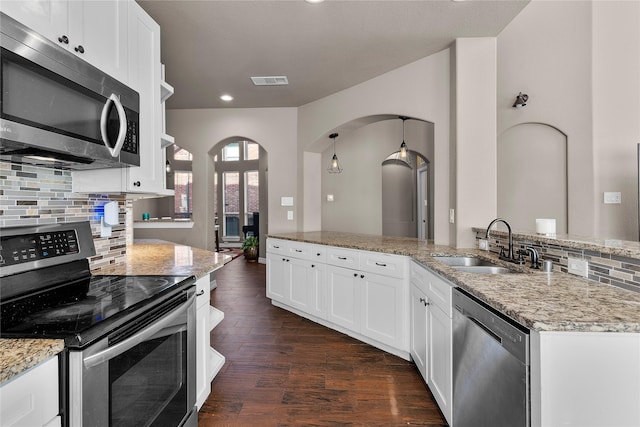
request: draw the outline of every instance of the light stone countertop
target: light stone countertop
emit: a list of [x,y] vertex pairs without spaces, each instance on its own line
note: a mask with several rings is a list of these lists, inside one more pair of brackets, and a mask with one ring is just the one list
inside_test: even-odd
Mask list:
[[[126,260],[125,264],[101,270],[93,274],[126,275],[152,275],[195,276],[199,278],[221,267],[233,258],[228,255],[159,240],[136,240],[133,245],[127,246]],[[0,383],[4,382],[58,353],[64,349],[64,340],[30,339],[0,339]]]
[[140,239],[134,241],[134,245],[128,245],[126,249],[126,258],[125,263],[112,267],[103,268],[92,273],[104,275],[157,275],[188,276],[193,275],[199,278],[221,267],[232,259],[232,256],[165,241],[152,239]]
[[4,383],[12,379],[27,370],[62,352],[64,348],[64,340],[36,339],[0,339],[0,383]]
[[[515,320],[533,330],[545,331],[631,332],[640,334],[640,293],[630,291],[560,272],[547,273],[499,260],[494,254],[476,249],[454,249],[447,246],[438,246],[418,239],[410,238],[319,231],[276,234],[269,234],[269,237],[347,248],[408,256]],[[439,255],[469,255],[484,258],[503,266],[520,271],[522,274],[485,274],[463,273],[438,261],[433,257]]]

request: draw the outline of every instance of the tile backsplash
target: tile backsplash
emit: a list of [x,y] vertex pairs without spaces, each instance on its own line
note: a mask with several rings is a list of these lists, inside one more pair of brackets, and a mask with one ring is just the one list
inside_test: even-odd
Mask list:
[[[620,256],[593,250],[581,249],[562,244],[562,240],[558,240],[556,244],[540,244],[527,240],[523,240],[513,237],[514,251],[522,250],[526,246],[532,246],[538,251],[540,260],[551,260],[554,265],[554,271],[568,273],[568,258],[576,258],[588,261],[588,278],[594,281],[615,286],[640,293],[640,259]],[[508,247],[508,239],[493,232],[489,241],[491,252],[499,254],[499,246]],[[485,239],[485,231],[476,232],[476,240]],[[527,257],[527,264],[531,263]]]
[[[123,195],[81,194],[72,192],[72,172],[4,162],[0,162],[0,227],[85,221],[90,221],[97,254],[90,259],[91,270],[98,272],[103,268],[123,263],[126,255],[126,244],[132,240],[132,222],[132,202]],[[104,204],[111,201],[118,201],[120,226],[113,227],[111,237],[105,238],[100,237],[100,218],[97,213]]]

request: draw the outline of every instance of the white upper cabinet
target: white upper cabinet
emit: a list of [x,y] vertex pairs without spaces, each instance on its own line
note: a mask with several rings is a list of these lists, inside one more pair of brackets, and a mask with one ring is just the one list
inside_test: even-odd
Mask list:
[[64,48],[120,81],[124,83],[128,83],[128,5],[129,1],[86,0],[81,1],[75,0],[3,0],[0,5],[2,11]]
[[84,171],[73,171],[73,192],[89,193],[93,192],[108,193],[131,193],[154,194],[166,193],[165,153],[160,144],[162,108],[161,98],[160,26],[134,1],[126,2],[129,7],[128,52],[129,86],[138,92],[140,96],[139,131],[139,144],[140,166],[114,170],[108,169]]

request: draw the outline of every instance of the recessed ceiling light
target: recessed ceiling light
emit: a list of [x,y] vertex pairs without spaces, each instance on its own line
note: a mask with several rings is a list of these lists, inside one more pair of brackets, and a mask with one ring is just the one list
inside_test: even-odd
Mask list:
[[227,102],[232,101],[234,99],[231,95],[225,94],[224,93],[221,97],[220,95],[220,99]]

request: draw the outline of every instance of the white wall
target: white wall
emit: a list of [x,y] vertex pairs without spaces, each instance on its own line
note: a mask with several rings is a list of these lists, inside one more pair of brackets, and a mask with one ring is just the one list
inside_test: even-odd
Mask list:
[[[640,1],[601,1],[593,3],[593,112],[594,164],[595,234],[600,237],[615,239],[638,240],[638,200],[636,148],[640,140]],[[622,193],[622,205],[604,205],[603,200],[604,191],[618,191]]]
[[[498,71],[497,110],[498,135],[520,123],[543,123],[554,127],[567,135],[568,153],[568,230],[570,234],[637,240],[636,145],[640,139],[640,2],[634,1],[533,1],[498,35]],[[603,191],[622,191],[622,205],[603,205]],[[528,105],[520,110],[510,107],[519,91],[529,94]],[[530,140],[531,149],[536,150],[536,140]]]
[[466,38],[456,40],[455,59],[455,82],[456,86],[455,109],[456,146],[455,151],[456,182],[455,189],[455,215],[456,241],[451,243],[458,247],[475,247],[475,233],[471,232],[472,227],[487,224],[496,216],[497,206],[497,178],[496,111],[496,38]]
[[[326,170],[333,154],[333,144],[322,153],[321,173],[318,178],[322,183],[321,195],[322,217],[321,229],[325,230],[382,235],[382,162],[391,154],[398,151],[402,138],[402,120],[395,118],[366,125],[351,131],[341,133],[336,140],[336,151],[343,170],[342,174],[329,174]],[[415,151],[430,159],[429,146],[433,147],[431,124],[415,120],[407,120],[405,124],[405,140],[410,150]],[[327,202],[326,194],[333,194],[334,202]],[[411,186],[408,191],[413,191]]]
[[[336,129],[341,133],[352,130],[364,124],[369,124],[366,118],[382,115],[388,117],[403,115],[434,123],[434,154],[428,158],[433,158],[436,185],[435,192],[435,242],[448,245],[449,237],[447,218],[449,205],[449,103],[449,50],[445,50],[377,77],[361,84],[300,107],[298,114],[298,145],[301,151],[323,152],[331,142],[327,136]],[[301,230],[317,230],[322,221],[321,214],[317,207],[323,196],[320,191],[313,195],[305,194],[304,214],[305,222],[299,226]],[[301,170],[299,176],[299,188],[303,188],[302,183],[317,180],[317,167],[313,171]],[[321,165],[320,170],[324,171],[327,166]]]
[[212,181],[213,163],[208,153],[215,144],[229,137],[243,137],[259,143],[268,153],[269,163],[267,177],[269,194],[267,228],[268,232],[288,232],[296,230],[296,219],[288,222],[286,215],[287,208],[280,206],[281,196],[297,196],[297,165],[296,161],[297,151],[296,140],[297,108],[257,108],[255,109],[191,109],[167,111],[167,128],[169,133],[175,137],[176,144],[189,150],[193,155],[193,213],[194,227],[182,237],[185,243],[196,247],[212,249],[214,244],[213,231],[213,192]]

